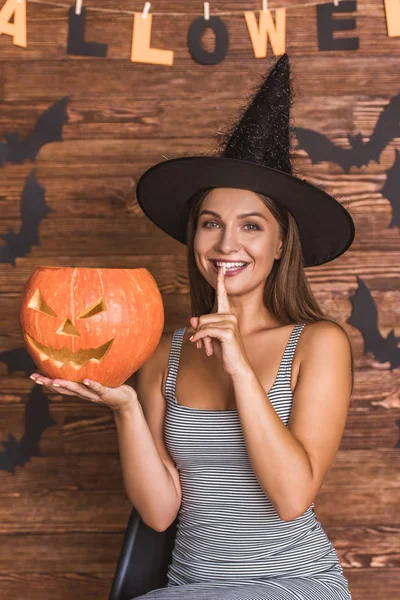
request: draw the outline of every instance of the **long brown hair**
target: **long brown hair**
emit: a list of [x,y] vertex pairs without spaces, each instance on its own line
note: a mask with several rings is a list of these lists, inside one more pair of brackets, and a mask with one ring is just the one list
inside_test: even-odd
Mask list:
[[[278,223],[280,235],[283,242],[281,258],[275,260],[270,273],[267,278],[264,289],[263,300],[265,306],[275,318],[284,324],[293,324],[301,322],[310,323],[323,320],[335,323],[347,334],[341,325],[323,312],[313,294],[304,271],[302,249],[297,224],[293,216],[286,207],[263,194],[257,193],[276,219]],[[191,316],[198,316],[210,313],[214,305],[216,291],[206,280],[200,272],[195,261],[194,248],[194,239],[197,228],[199,214],[202,202],[213,188],[209,188],[192,196],[189,200],[189,217],[187,231],[187,261],[191,310]],[[352,389],[354,368],[353,354],[351,350]]]

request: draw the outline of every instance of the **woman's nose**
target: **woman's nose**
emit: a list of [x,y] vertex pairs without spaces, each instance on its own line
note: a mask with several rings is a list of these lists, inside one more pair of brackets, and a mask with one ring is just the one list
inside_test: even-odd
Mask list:
[[221,230],[221,232],[215,245],[216,250],[223,252],[225,254],[234,253],[238,252],[239,248],[239,244],[234,231],[227,228],[225,230]]

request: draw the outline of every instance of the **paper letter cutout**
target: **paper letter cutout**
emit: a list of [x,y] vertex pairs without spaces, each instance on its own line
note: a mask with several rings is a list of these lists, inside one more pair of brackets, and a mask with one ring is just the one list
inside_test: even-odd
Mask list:
[[146,18],[143,18],[141,13],[134,13],[134,18],[132,40],[131,56],[130,60],[133,62],[139,62],[143,63],[167,65],[171,66],[173,64],[174,52],[170,50],[156,49],[150,47],[151,41],[151,37],[152,15],[148,13]]
[[354,18],[337,20],[332,21],[332,14],[340,12],[353,12],[357,10],[357,5],[356,0],[342,0],[336,8],[333,3],[329,4],[325,3],[316,6],[317,12],[317,23],[318,45],[319,50],[357,50],[359,47],[359,37],[345,38],[333,38],[333,31],[350,30],[355,29],[356,23]]
[[[218,17],[214,16],[207,20],[203,16],[196,19],[191,25],[188,34],[187,40],[189,51],[193,59],[200,64],[208,65],[213,64],[217,64],[223,61],[228,51],[229,45],[229,35],[225,23]],[[215,47],[213,52],[209,52],[204,49],[201,40],[201,35],[206,28],[212,29],[215,35]]]
[[279,8],[275,10],[276,16],[276,27],[270,11],[260,11],[259,25],[257,22],[255,13],[250,11],[245,11],[244,14],[252,45],[255,58],[263,58],[267,56],[267,46],[268,36],[275,56],[285,54],[286,15],[286,8]]
[[86,9],[82,7],[80,15],[75,13],[75,5],[70,7],[69,12],[68,38],[67,49],[67,54],[69,55],[107,57],[107,51],[108,45],[103,43],[85,41],[85,29]]
[[[13,39],[13,44],[22,47],[27,47],[26,16],[26,0],[21,0],[20,4],[15,0],[7,0],[0,11],[0,35],[5,34],[11,36]],[[14,20],[11,24],[10,20],[14,16]]]
[[384,0],[385,4],[386,21],[387,25],[388,36],[391,37],[400,36],[400,2],[397,0]]

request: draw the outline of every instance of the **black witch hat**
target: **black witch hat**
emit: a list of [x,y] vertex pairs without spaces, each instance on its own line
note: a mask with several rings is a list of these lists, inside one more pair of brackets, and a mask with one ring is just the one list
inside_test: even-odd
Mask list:
[[136,192],[138,203],[149,219],[165,232],[183,244],[187,244],[187,227],[191,197],[208,188],[221,187],[245,189],[263,194],[282,204],[291,212],[298,226],[305,268],[329,262],[342,254],[350,247],[355,235],[354,223],[350,214],[336,199],[318,187],[292,174],[290,150],[290,135],[292,130],[290,125],[291,91],[289,58],[287,54],[283,54],[264,78],[257,92],[217,155],[187,156],[167,160],[151,167],[141,176],[137,184]]

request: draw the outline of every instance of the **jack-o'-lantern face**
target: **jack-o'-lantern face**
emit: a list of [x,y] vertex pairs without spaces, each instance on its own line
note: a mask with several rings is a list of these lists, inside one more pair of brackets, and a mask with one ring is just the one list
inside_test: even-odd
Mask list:
[[78,381],[88,378],[113,387],[120,385],[145,362],[158,344],[164,325],[164,312],[161,294],[153,277],[146,268],[126,269],[109,269],[78,267],[38,267],[26,283],[21,299],[20,310],[20,322],[26,348],[36,364],[47,377]]
[[[40,355],[42,360],[52,360],[59,367],[69,363],[76,368],[80,368],[90,360],[100,363],[107,351],[111,348],[114,338],[97,347],[85,349],[80,349],[75,352],[64,346],[60,350],[44,344],[26,334],[26,335],[32,346],[36,348]],[[31,309],[39,312],[53,318],[59,316],[44,299],[39,289],[37,289],[32,296],[27,305]],[[85,308],[82,314],[78,315],[76,319],[88,319],[107,310],[104,298],[100,297]],[[55,331],[57,335],[81,337],[79,332],[74,323],[69,317],[65,316],[59,326]]]

